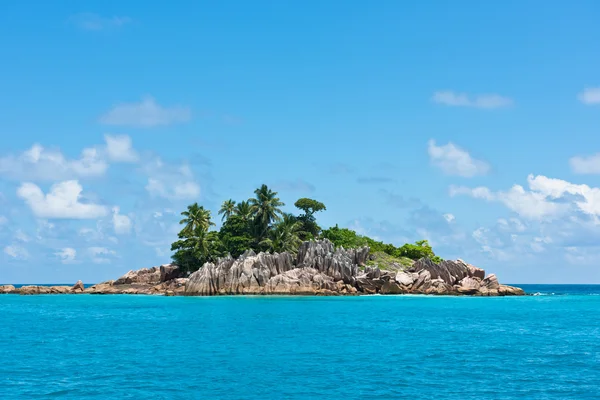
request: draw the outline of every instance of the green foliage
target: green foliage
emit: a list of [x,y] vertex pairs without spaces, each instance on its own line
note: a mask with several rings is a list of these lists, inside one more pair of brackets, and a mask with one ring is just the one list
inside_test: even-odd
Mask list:
[[268,251],[279,252],[289,252],[293,254],[297,253],[298,248],[303,241],[300,236],[304,233],[302,230],[302,223],[294,216],[290,214],[283,214],[283,218],[269,231],[267,237],[261,242],[261,246],[266,247]]
[[280,208],[285,205],[277,196],[277,193],[268,188],[264,183],[262,186],[254,191],[256,197],[249,200],[251,207],[251,211],[255,226],[256,239],[259,241],[265,238],[267,234],[272,222],[280,220],[282,212]]
[[321,211],[326,210],[326,206],[322,203],[316,200],[308,198],[301,198],[296,201],[294,205],[299,209],[303,211],[307,215],[311,216],[315,213]]
[[194,272],[207,262],[214,262],[219,257],[229,254],[233,257],[238,257],[247,250],[297,253],[298,248],[303,241],[319,238],[326,238],[333,242],[336,247],[353,248],[368,246],[376,262],[389,269],[405,266],[418,259],[427,257],[437,262],[442,260],[434,253],[428,242],[424,240],[398,247],[356,233],[355,231],[336,226],[322,231],[316,220],[315,213],[326,210],[325,204],[313,199],[303,197],[295,202],[295,206],[304,212],[298,216],[282,213],[283,202],[277,197],[277,193],[263,185],[254,191],[255,197],[238,203],[231,199],[224,201],[219,211],[224,222],[219,232],[209,230],[214,224],[211,220],[211,212],[196,203],[190,205],[180,214],[184,217],[180,222],[183,227],[171,248],[174,262],[180,266],[184,272]]
[[180,224],[185,224],[184,230],[190,236],[196,229],[206,230],[215,225],[211,220],[211,212],[203,207],[198,205],[198,202],[188,206],[187,210],[182,212],[181,215],[186,217],[180,221]]
[[385,252],[381,251],[375,252],[371,251],[370,258],[366,263],[367,266],[377,266],[381,269],[384,269],[390,271],[397,271],[404,270],[410,267],[416,261],[406,257],[395,257]]
[[248,201],[242,201],[238,203],[237,204],[234,210],[234,215],[236,215],[242,218],[245,222],[249,222],[252,218],[252,207]]
[[222,215],[222,220],[225,220],[235,213],[236,203],[231,199],[224,201],[218,213],[220,215]]
[[205,263],[211,261],[215,261],[218,257],[222,255],[221,245],[218,236],[216,232],[209,232],[199,227],[191,232],[185,229],[180,232],[178,236],[180,240],[173,243],[171,247],[171,251],[175,251],[173,258],[174,262],[179,266],[183,272],[192,272],[198,269]]
[[422,240],[418,241],[414,244],[406,244],[398,248],[391,244],[386,244],[368,237],[359,235],[355,231],[345,228],[340,228],[336,226],[323,231],[321,236],[330,240],[337,247],[341,246],[345,248],[353,248],[368,245],[372,254],[378,252],[387,254],[398,259],[405,258],[415,260],[426,257],[431,259],[435,262],[439,262],[443,261],[440,257],[436,256],[427,240]]
[[218,235],[225,253],[229,253],[234,258],[238,257],[247,250],[253,247],[254,239],[251,230],[249,221],[245,220],[241,215],[231,215],[225,222],[221,228]]
[[337,224],[336,226],[322,231],[321,237],[329,239],[337,248],[341,246],[347,249],[350,248],[362,247],[368,244],[367,238],[359,235],[354,231],[346,228],[339,228]]
[[422,258],[429,258],[436,262],[440,262],[443,260],[441,258],[435,255],[432,248],[429,244],[427,240],[422,240],[415,242],[415,244],[406,244],[399,248],[392,255],[399,257],[406,257],[415,260]]
[[302,240],[310,240],[318,237],[321,231],[321,227],[317,223],[314,214],[320,211],[326,210],[326,206],[322,203],[316,200],[308,198],[301,198],[295,202],[294,206],[305,212],[297,217],[298,221],[302,224],[302,232],[300,236]]

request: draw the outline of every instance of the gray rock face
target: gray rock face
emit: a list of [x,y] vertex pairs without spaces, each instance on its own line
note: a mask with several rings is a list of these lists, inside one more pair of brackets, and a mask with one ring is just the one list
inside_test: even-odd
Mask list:
[[185,293],[191,295],[242,294],[279,294],[310,293],[316,294],[329,291],[348,290],[345,286],[338,286],[336,282],[340,281],[351,286],[355,286],[359,263],[367,262],[368,248],[346,250],[342,248],[336,249],[329,240],[305,242],[301,245],[295,258],[289,253],[255,253],[250,250],[235,260],[230,257],[222,259],[215,263],[208,263],[190,276]]
[[288,253],[275,254],[261,253],[257,255],[249,250],[236,260],[229,257],[219,260],[216,264],[208,263],[190,276],[185,290],[185,294],[205,295],[228,294],[262,294],[268,281],[273,277],[288,271],[294,268],[292,256]]
[[320,273],[313,268],[296,268],[270,278],[264,289],[264,294],[305,294],[312,295],[321,293],[324,291],[328,291],[332,292],[336,291],[338,287],[331,277]]
[[326,239],[319,241],[308,241],[303,243],[299,248],[296,262],[297,267],[304,267],[313,268],[331,277],[335,280],[341,280],[348,284],[354,284],[358,271],[358,267],[364,265],[368,258],[369,248],[365,247],[357,249],[346,250],[342,248],[335,249],[333,243]]
[[276,254],[246,252],[236,260],[229,257],[222,259],[215,263],[208,263],[191,275],[185,289],[186,295],[283,294],[352,294],[357,292],[367,294],[394,294],[409,293],[432,294],[508,295],[519,294],[519,289],[507,287],[501,289],[494,274],[484,279],[485,271],[462,261],[444,261],[438,264],[428,259],[422,259],[414,263],[408,271],[391,272],[368,266],[360,271],[359,266],[365,263],[369,257],[367,248],[348,250],[341,248],[336,249],[329,240],[303,242],[295,259],[288,253]]

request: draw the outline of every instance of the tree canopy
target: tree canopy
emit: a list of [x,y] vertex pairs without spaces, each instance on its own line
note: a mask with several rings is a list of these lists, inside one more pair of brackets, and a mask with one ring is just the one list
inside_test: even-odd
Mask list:
[[352,230],[336,226],[323,230],[317,223],[315,214],[326,210],[325,204],[314,199],[300,198],[293,205],[303,213],[295,215],[283,211],[284,204],[273,190],[264,184],[254,191],[254,197],[237,202],[232,199],[223,202],[218,212],[223,223],[218,231],[210,229],[215,225],[212,221],[211,212],[196,203],[191,204],[181,214],[183,218],[179,223],[183,226],[171,248],[174,252],[173,259],[185,272],[192,272],[200,268],[207,262],[216,262],[218,258],[228,255],[238,257],[247,250],[296,253],[302,241],[327,238],[337,247],[352,248],[369,245],[371,252],[384,252],[394,257],[407,257],[414,260],[426,257],[440,262],[427,241],[423,240],[397,247],[359,234]]

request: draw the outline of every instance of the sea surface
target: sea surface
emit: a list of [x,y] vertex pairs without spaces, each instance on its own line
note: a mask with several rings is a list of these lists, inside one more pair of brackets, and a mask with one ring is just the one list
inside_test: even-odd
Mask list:
[[34,296],[0,295],[0,399],[68,398],[125,399],[543,399],[600,399],[600,285],[519,285],[534,296],[503,298],[404,296],[317,297],[169,297],[118,295],[54,295]]

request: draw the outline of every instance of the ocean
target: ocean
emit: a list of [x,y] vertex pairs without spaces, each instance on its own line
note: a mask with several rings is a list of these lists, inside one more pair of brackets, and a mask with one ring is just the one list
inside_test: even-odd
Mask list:
[[166,297],[119,295],[57,295],[35,296],[0,295],[0,399],[62,398],[77,399],[432,399],[598,399],[600,395],[600,285],[519,285],[536,296],[493,298],[408,296],[312,297]]

